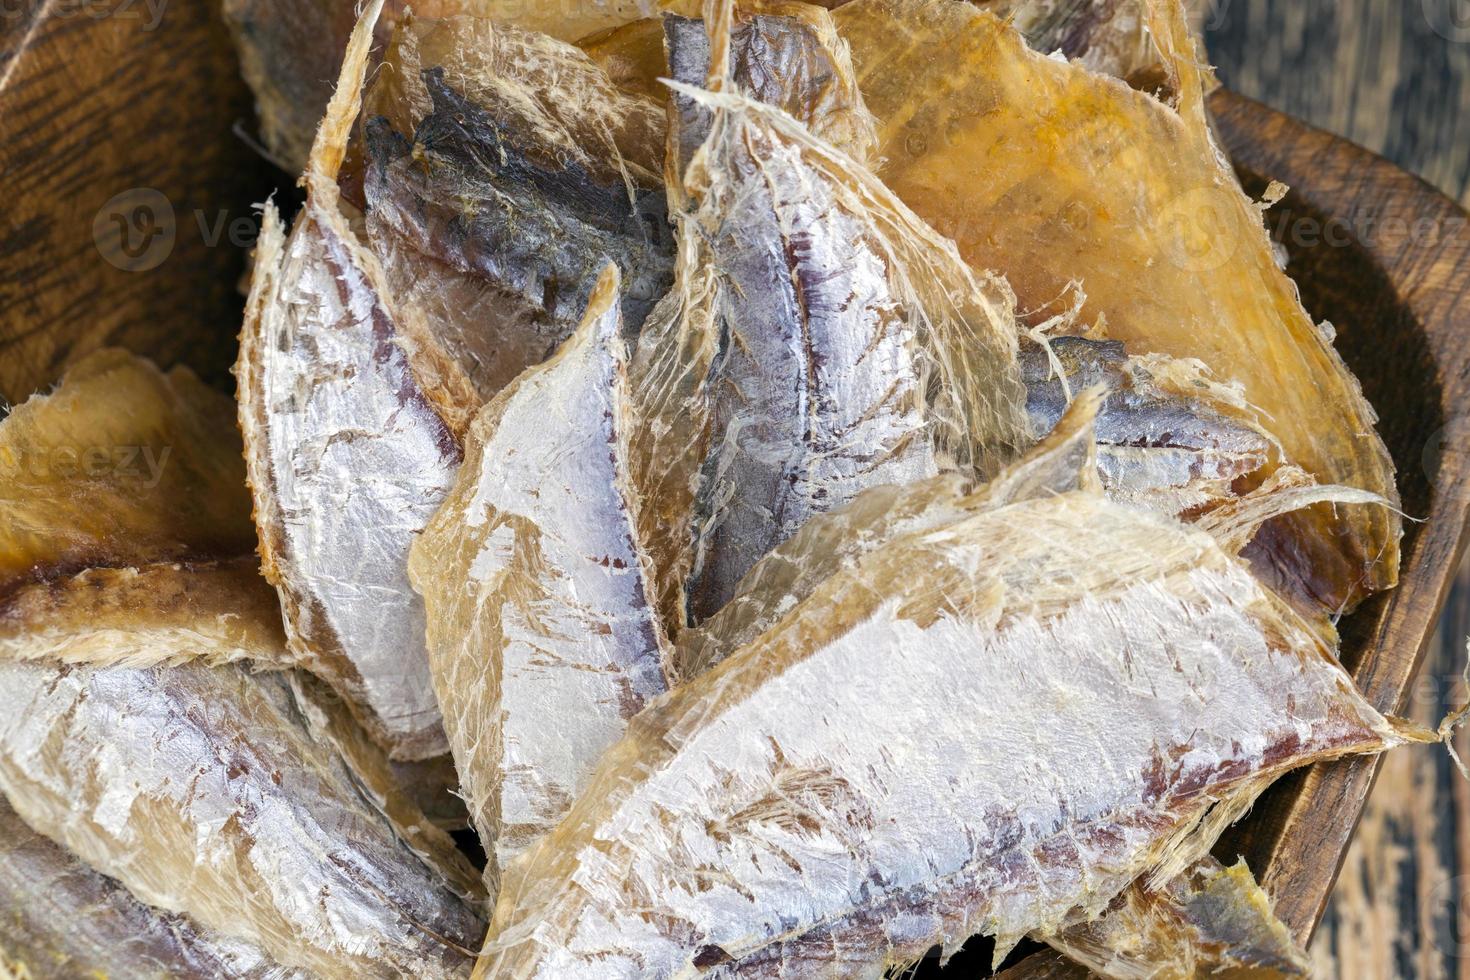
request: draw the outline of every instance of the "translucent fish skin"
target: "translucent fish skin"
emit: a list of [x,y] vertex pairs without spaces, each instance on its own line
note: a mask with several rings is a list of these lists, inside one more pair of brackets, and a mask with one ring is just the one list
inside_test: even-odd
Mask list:
[[230,559],[254,549],[240,449],[232,428],[230,399],[207,387],[184,367],[164,373],[146,359],[115,349],[98,351],[72,366],[52,393],[29,397],[0,422],[0,594],[25,582],[55,578],[98,563],[125,565],[191,559]]
[[413,550],[410,572],[427,605],[432,669],[473,822],[492,857],[486,873],[492,884],[514,857],[554,825],[582,790],[602,752],[621,737],[630,718],[665,690],[663,638],[648,596],[646,560],[635,536],[635,507],[626,470],[629,397],[619,315],[617,274],[610,269],[600,281],[583,325],[551,361],[526,373],[487,406],[471,430],[467,460],[455,489]]
[[1272,438],[1257,426],[1226,414],[1235,406],[1213,400],[1207,381],[1177,393],[1153,376],[1145,359],[1129,359],[1122,343],[1063,336],[1049,340],[1049,351],[1036,344],[1022,344],[1021,365],[1027,388],[1027,409],[1035,432],[1049,432],[1065,410],[1072,392],[1098,384],[1108,391],[1095,425],[1103,484],[1114,498],[1155,505],[1168,513],[1181,514],[1231,497],[1231,482],[1267,467],[1278,450]]
[[117,878],[144,903],[186,914],[201,926],[256,944],[279,963],[327,977],[460,976],[468,963],[458,948],[473,943],[480,917],[394,837],[386,821],[359,797],[352,778],[330,749],[314,741],[295,710],[287,683],[277,674],[252,675],[243,667],[188,664],[162,669],[63,667],[31,663],[2,663],[0,689],[11,709],[0,723],[0,788],[29,825],[42,828],[96,870]]
[[1075,916],[1096,916],[1141,873],[1201,857],[1222,825],[1203,823],[1216,804],[1236,815],[1268,778],[1315,759],[1386,748],[1403,738],[1365,702],[1316,636],[1205,534],[1088,492],[1025,501],[892,544],[833,577],[756,643],[649,707],[605,758],[594,783],[561,825],[507,874],[477,977],[878,976],[887,965],[912,961],[937,942],[952,949],[973,933],[995,933],[1001,955],[1026,933],[1055,933]]
[[306,974],[276,965],[257,947],[201,929],[185,917],[146,906],[115,881],[97,873],[52,841],[31,831],[4,799],[0,797],[0,917],[4,926],[0,942],[0,971],[8,964],[14,973],[37,980],[68,980],[79,976],[157,977],[214,977],[235,980],[305,980]]
[[373,29],[383,4],[378,0],[355,28],[335,95],[319,130],[305,177],[308,198],[288,241],[275,208],[266,204],[237,365],[239,425],[245,440],[248,478],[254,501],[262,571],[280,595],[288,642],[303,665],[329,683],[347,701],[365,730],[397,760],[427,759],[448,752],[428,670],[422,604],[407,580],[408,547],[447,493],[462,456],[453,431],[421,387],[412,360],[416,347],[400,334],[379,261],[364,247],[342,207],[337,180],[356,119]]
[[310,205],[284,244],[275,212],[268,204],[239,362],[240,409],[265,575],[279,590],[291,645],[305,665],[331,683],[355,706],[360,722],[397,758],[427,758],[448,751],[423,649],[424,613],[407,577],[408,547],[448,492],[462,454],[450,430],[419,393],[404,350],[394,342],[394,320],[349,242]]
[[[988,13],[945,0],[856,0],[833,12],[841,34],[849,41],[866,104],[879,120],[885,180],[905,203],[955,241],[969,263],[1007,275],[1022,309],[1043,310],[1076,281],[1085,294],[1084,322],[1106,321],[1102,333],[1136,351],[1199,359],[1223,382],[1238,381],[1288,458],[1324,484],[1351,486],[1396,500],[1392,462],[1374,428],[1376,417],[1335,349],[1301,307],[1295,287],[1278,267],[1257,206],[1247,199],[1212,144],[1203,118],[1201,80],[1188,41],[1169,40],[1182,85],[1177,109],[1086,69],[1032,52],[1017,33]],[[1270,524],[1257,539],[1253,560],[1273,585],[1308,606],[1337,612],[1396,582],[1401,525],[1394,513],[1318,507]],[[1163,29],[1179,18],[1173,3],[1150,6]]]
[[613,260],[625,274],[627,326],[634,331],[673,282],[673,247],[662,185],[630,183],[622,174],[592,172],[579,161],[538,158],[539,144],[518,142],[523,133],[504,127],[492,108],[475,104],[447,80],[442,68],[428,68],[423,75],[433,110],[419,122],[412,141],[377,119],[368,123],[367,197],[370,214],[423,253],[541,304],[552,318],[576,325],[603,264]]

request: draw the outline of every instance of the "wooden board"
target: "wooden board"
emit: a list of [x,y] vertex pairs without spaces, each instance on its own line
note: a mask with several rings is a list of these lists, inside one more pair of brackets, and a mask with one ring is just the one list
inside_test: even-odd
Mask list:
[[15,403],[56,380],[69,359],[103,345],[122,345],[165,364],[188,363],[217,384],[227,384],[243,302],[237,287],[255,222],[251,206],[279,183],[233,127],[249,132],[251,103],[214,4],[200,0],[17,0],[0,17],[0,348],[0,402]]

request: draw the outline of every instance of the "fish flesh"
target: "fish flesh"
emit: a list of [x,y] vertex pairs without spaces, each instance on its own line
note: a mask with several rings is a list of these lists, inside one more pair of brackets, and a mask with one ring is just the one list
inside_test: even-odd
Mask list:
[[951,951],[973,933],[995,934],[1000,958],[1024,935],[1050,936],[1100,914],[1137,878],[1186,868],[1273,778],[1307,762],[1384,749],[1419,737],[1370,707],[1313,631],[1204,531],[1080,490],[1025,500],[895,541],[843,568],[753,644],[651,705],[605,757],[590,787],[556,830],[506,872],[478,976],[500,977],[829,976],[876,977],[940,944]]
[[115,881],[92,870],[53,841],[32,831],[0,796],[0,898],[4,927],[0,942],[0,975],[42,980],[65,980],[79,976],[160,977],[212,977],[230,980],[305,980],[305,973],[275,965],[258,947],[205,930],[183,916],[146,906]]
[[379,264],[358,238],[341,209],[336,178],[358,107],[367,50],[379,3],[369,7],[357,29],[333,106],[322,126],[307,174],[307,202],[287,240],[274,206],[266,205],[237,367],[239,407],[263,573],[279,592],[289,645],[303,665],[328,682],[352,708],[361,725],[397,760],[428,759],[448,751],[428,669],[422,604],[407,580],[407,549],[448,492],[463,454],[453,432],[420,388],[408,348],[398,342],[397,324]]
[[[712,308],[694,319],[717,332],[717,340],[690,348],[711,358],[706,379],[680,411],[684,425],[706,427],[693,481],[693,544],[686,586],[687,621],[695,624],[723,606],[748,568],[815,514],[841,506],[868,487],[926,478],[945,466],[993,467],[1029,443],[1012,313],[999,285],[970,276],[944,242],[909,214],[852,158],[814,137],[789,115],[739,94],[682,87],[677,91],[712,113],[711,133],[682,182],[694,225],[717,272],[700,299]],[[670,370],[640,342],[639,359],[655,364],[655,376],[698,377],[700,370]],[[710,51],[728,51],[729,18],[714,24]],[[678,576],[687,563],[677,558],[662,567]],[[667,467],[688,467],[686,458],[660,460]]]
[[1281,453],[1270,434],[1255,422],[1239,391],[1212,381],[1202,365],[1159,357],[1129,357],[1121,342],[1057,336],[1043,344],[1023,343],[1020,358],[1027,391],[1027,409],[1034,431],[1050,432],[1067,406],[1073,391],[1100,384],[1108,392],[1095,425],[1102,482],[1110,496],[1182,516],[1233,498],[1232,484],[1267,467]]
[[0,688],[10,709],[0,721],[0,788],[19,814],[98,871],[116,878],[144,903],[188,916],[202,927],[256,945],[279,964],[326,977],[459,976],[469,963],[463,949],[474,942],[482,923],[477,911],[395,837],[389,822],[361,798],[351,773],[328,747],[312,737],[295,706],[287,679],[279,673],[253,674],[240,665],[213,667],[197,662],[146,669],[0,661]]
[[[989,13],[945,0],[857,0],[834,11],[839,31],[849,43],[865,102],[879,122],[884,179],[910,208],[954,241],[971,265],[1004,273],[1024,310],[1043,311],[1080,282],[1083,322],[1099,323],[1099,337],[1123,341],[1130,352],[1200,359],[1222,383],[1239,382],[1260,426],[1274,434],[1287,460],[1326,484],[1353,486],[1396,501],[1392,462],[1373,426],[1377,418],[1330,340],[1302,308],[1295,287],[1277,265],[1257,205],[1245,196],[1213,145],[1203,118],[1201,76],[1187,63],[1192,41],[1170,42],[1184,80],[1177,108],[1071,63],[1033,52],[1017,32]],[[1251,547],[1253,566],[1277,589],[1302,605],[1335,614],[1396,582],[1401,522],[1392,509],[1316,507],[1267,524]],[[1170,30],[1182,17],[1175,3],[1160,3],[1159,24]]]
[[410,573],[427,606],[432,671],[474,825],[492,858],[486,872],[492,889],[504,867],[558,821],[583,788],[602,751],[621,737],[630,718],[664,690],[664,640],[647,593],[647,560],[635,536],[636,507],[626,467],[630,409],[616,267],[609,266],[599,281],[582,326],[550,361],[525,373],[486,407],[471,429],[465,465],[455,488],[411,552]]
[[94,352],[70,367],[54,391],[29,397],[0,422],[0,595],[24,583],[52,579],[99,563],[122,565],[196,559],[230,559],[254,550],[249,499],[229,399],[206,386],[185,367],[163,372],[149,361],[113,348]]
[[[623,94],[575,47],[497,24],[460,18],[457,32],[478,56],[461,72],[423,61],[420,83],[405,82],[402,70],[393,75],[403,90],[400,115],[419,116],[407,135],[386,115],[368,121],[366,194],[370,235],[394,237],[466,275],[476,276],[541,309],[570,333],[577,323],[603,264],[615,261],[623,272],[629,330],[635,330],[671,284],[673,260],[661,168],[665,123],[657,103]],[[400,44],[409,65],[431,53]]]

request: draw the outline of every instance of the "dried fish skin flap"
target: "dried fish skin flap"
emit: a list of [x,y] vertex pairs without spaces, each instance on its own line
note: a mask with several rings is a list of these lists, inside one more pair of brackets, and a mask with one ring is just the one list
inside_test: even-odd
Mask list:
[[467,962],[458,948],[473,942],[479,916],[396,839],[386,821],[363,801],[334,752],[313,740],[291,701],[289,686],[279,674],[252,675],[240,666],[184,665],[163,669],[72,667],[0,662],[0,689],[11,709],[0,722],[0,787],[21,816],[150,905],[187,915],[201,926],[256,944],[280,964],[327,977],[459,976]]
[[[1159,889],[1139,885],[1125,893],[1105,915],[1091,923],[1074,927],[1047,941],[1077,963],[1104,977],[1124,979],[1184,980],[1229,970],[1247,970],[1254,977],[1310,976],[1310,959],[1272,910],[1270,901],[1242,861],[1227,869],[1212,858],[1205,858]],[[1014,969],[1003,975],[1013,979],[1032,974]]]
[[493,885],[502,868],[558,821],[583,788],[602,751],[621,737],[630,718],[664,690],[664,641],[647,593],[648,568],[635,534],[635,502],[626,469],[629,398],[619,318],[617,273],[611,267],[598,284],[582,327],[548,363],[530,370],[488,405],[472,428],[461,480],[412,551],[411,574],[427,605],[433,673],[473,823],[492,854],[487,876]]
[[814,514],[840,507],[867,487],[925,479],[944,468],[992,470],[1030,442],[1016,355],[1015,327],[1006,295],[968,274],[949,246],[909,213],[859,163],[814,137],[781,111],[738,96],[684,88],[682,92],[716,110],[712,133],[686,176],[686,189],[699,208],[690,217],[706,240],[719,275],[712,321],[719,333],[708,384],[693,418],[708,419],[710,437],[696,492],[693,571],[687,588],[689,620],[696,623],[722,607],[749,568]]
[[1137,503],[1174,515],[1193,514],[1236,498],[1235,482],[1263,470],[1281,455],[1273,437],[1250,418],[1250,412],[1239,392],[1213,381],[1199,362],[1180,362],[1156,356],[1128,357],[1123,343],[1057,336],[1042,344],[1022,343],[1021,369],[1027,388],[1027,409],[1034,431],[1050,432],[1067,407],[1075,390],[1099,384],[1107,393],[1096,422],[1099,467],[1103,486],[1114,499]]
[[33,832],[0,796],[0,907],[5,908],[5,934],[0,939],[0,975],[52,980],[83,976],[203,976],[242,980],[305,980],[304,973],[275,965],[258,947],[201,929],[185,917],[147,907],[115,881],[97,873],[49,839]]
[[302,663],[346,698],[366,730],[398,760],[430,758],[448,752],[424,650],[424,609],[407,576],[408,547],[450,489],[462,454],[451,430],[419,387],[383,283],[381,265],[360,243],[338,203],[337,177],[357,108],[369,42],[380,2],[365,14],[354,35],[336,97],[319,134],[307,175],[308,201],[287,241],[274,207],[266,206],[237,368],[239,409],[264,574],[280,593],[289,644]]
[[[378,98],[393,115],[370,119],[367,127],[369,224],[375,238],[392,235],[463,274],[485,279],[564,325],[563,339],[576,325],[604,262],[616,261],[624,275],[630,329],[636,328],[671,284],[672,246],[661,178],[665,121],[658,103],[621,92],[579,49],[540,35],[474,18],[458,18],[435,29],[400,34],[393,54],[399,66]],[[421,66],[420,79],[412,79],[405,70]]]
[[229,399],[209,388],[184,367],[164,373],[147,360],[113,348],[96,352],[71,367],[53,392],[32,396],[0,421],[0,595],[26,581],[56,577],[99,563],[120,565],[189,559],[230,558],[253,550],[254,537],[238,444],[233,431]]
[[[1044,309],[1077,280],[1085,291],[1084,322],[1106,321],[1102,332],[1136,352],[1200,359],[1222,382],[1238,381],[1289,459],[1324,484],[1352,486],[1396,501],[1392,462],[1374,430],[1376,416],[1338,354],[1301,307],[1295,287],[1276,266],[1258,208],[1245,197],[1215,152],[1203,122],[1105,77],[1031,51],[1020,36],[991,15],[941,0],[857,0],[834,11],[840,33],[849,41],[866,103],[879,120],[886,181],[911,208],[956,242],[969,263],[1006,274],[1023,309]],[[1273,583],[1307,603],[1336,612],[1397,581],[1400,522],[1391,512],[1322,507],[1272,523],[1257,540],[1258,564]]]
[[911,962],[936,943],[952,950],[972,933],[995,933],[1002,954],[1026,933],[1055,933],[1072,920],[1099,915],[1132,881],[1156,868],[1201,858],[1221,826],[1211,813],[1218,802],[1234,815],[1272,777],[1307,762],[1398,745],[1405,737],[1370,707],[1312,631],[1204,533],[1088,492],[1023,501],[891,544],[836,575],[754,644],[652,705],[604,759],[595,781],[559,827],[507,873],[477,975],[510,978],[721,976],[879,976],[886,966]]
[[294,660],[286,650],[275,592],[260,576],[253,557],[229,562],[184,565],[168,563],[131,568],[91,568],[63,579],[24,585],[0,599],[0,660],[40,660],[139,667],[198,661],[215,665],[246,660],[258,668],[289,668]]

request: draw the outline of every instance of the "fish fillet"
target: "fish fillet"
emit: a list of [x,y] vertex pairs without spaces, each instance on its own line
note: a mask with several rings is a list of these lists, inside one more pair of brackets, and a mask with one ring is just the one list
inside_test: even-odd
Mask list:
[[0,594],[23,582],[49,579],[93,565],[165,562],[183,558],[230,559],[254,548],[249,500],[228,398],[208,388],[184,367],[165,373],[146,360],[116,349],[93,353],[72,366],[52,393],[33,395],[0,421]]
[[[1044,310],[1078,282],[1086,296],[1082,317],[1135,353],[1200,359],[1222,382],[1238,382],[1288,459],[1325,484],[1352,486],[1396,500],[1392,463],[1373,426],[1377,418],[1328,338],[1303,311],[1295,287],[1276,265],[1258,207],[1245,197],[1212,145],[1203,118],[1199,72],[1183,57],[1193,46],[1170,42],[1186,79],[1177,109],[1076,64],[1044,57],[995,16],[946,0],[855,0],[834,12],[841,34],[850,44],[866,103],[879,121],[885,180],[906,204],[957,243],[967,262],[1006,275],[1023,309]],[[1335,510],[1324,505],[1268,524],[1253,546],[1252,559],[1271,583],[1306,606],[1337,612],[1396,582],[1401,522],[1390,509]],[[1165,28],[1178,13],[1170,3],[1160,11]]]
[[115,881],[95,872],[51,840],[32,831],[0,796],[0,918],[0,976],[8,964],[12,975],[38,980],[70,980],[77,977],[211,977],[238,980],[305,980],[305,973],[275,965],[257,946],[204,930],[185,917],[146,906]]
[[400,343],[380,264],[363,246],[339,206],[336,178],[357,107],[375,7],[360,22],[331,113],[322,126],[307,175],[307,203],[287,240],[273,205],[266,205],[237,369],[239,409],[264,574],[279,591],[291,648],[303,665],[332,685],[348,701],[364,728],[397,759],[426,759],[448,749],[429,675],[422,604],[407,580],[407,549],[447,494],[462,455],[452,430],[419,388],[406,347]]
[[1313,632],[1202,531],[1081,491],[1026,500],[900,540],[845,567],[753,644],[653,705],[605,757],[592,785],[559,827],[506,874],[478,976],[514,977],[877,976],[888,966],[910,962],[938,943],[951,951],[973,933],[996,934],[1000,956],[1026,933],[1048,936],[1102,912],[1135,879],[1201,858],[1221,828],[1278,774],[1315,760],[1381,750],[1410,738],[1370,707]]
[[628,384],[620,329],[618,273],[610,266],[595,291],[582,327],[548,363],[530,370],[487,406],[471,430],[466,463],[452,493],[413,549],[410,572],[427,605],[432,670],[474,825],[492,858],[486,874],[492,885],[512,859],[554,825],[581,791],[603,750],[621,737],[630,718],[664,690],[664,642],[647,594],[647,566],[635,532],[636,507],[627,476]]

